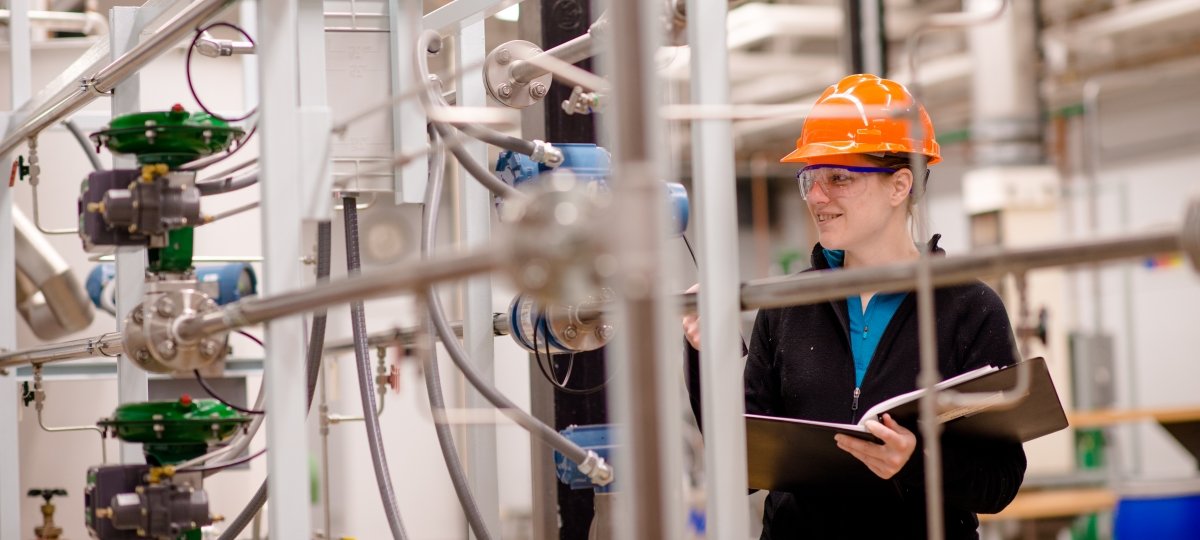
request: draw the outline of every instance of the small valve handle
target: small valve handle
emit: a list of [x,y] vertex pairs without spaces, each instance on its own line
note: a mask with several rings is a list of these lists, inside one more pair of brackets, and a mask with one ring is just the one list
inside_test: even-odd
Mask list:
[[54,496],[67,496],[68,494],[66,490],[61,488],[36,488],[34,489],[30,489],[27,494],[28,497],[42,497],[48,505]]

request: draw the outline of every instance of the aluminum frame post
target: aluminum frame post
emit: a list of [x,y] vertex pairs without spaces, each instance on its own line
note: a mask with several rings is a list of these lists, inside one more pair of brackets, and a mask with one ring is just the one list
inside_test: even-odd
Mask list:
[[[729,254],[738,254],[735,177],[731,121],[726,119],[696,120],[692,125],[692,174],[697,210],[696,228],[700,279],[699,310],[703,326],[701,364],[702,406],[707,510],[706,533],[716,538],[745,538],[749,530],[749,505],[747,499],[747,469],[735,464],[746,463],[745,405],[742,364],[734,360],[742,356],[740,338],[741,322],[739,260]],[[688,35],[692,58],[699,61],[689,62],[691,99],[697,106],[729,104],[728,51],[726,44],[727,3],[688,0]]]
[[[117,290],[116,296],[117,310],[116,318],[118,331],[123,330],[125,317],[143,301],[147,260],[146,249],[141,247],[118,247],[115,257]],[[113,59],[119,58],[127,51],[137,45],[141,28],[138,7],[114,7],[110,13],[110,52]],[[118,404],[148,401],[148,375],[123,353],[117,361],[118,383]],[[140,75],[135,73],[114,88],[111,104],[112,117],[140,111]],[[144,463],[144,454],[141,444],[120,442],[120,462],[127,464]],[[113,154],[112,159],[113,169],[133,169],[138,167],[135,156]]]
[[[494,424],[478,424],[467,427],[467,464],[471,488],[488,530],[499,531],[501,526],[499,514],[499,490],[496,429]],[[467,280],[464,285],[463,308],[464,347],[479,373],[490,383],[495,382],[491,276],[481,275]],[[489,245],[491,234],[492,194],[460,166],[458,177],[462,183],[461,196],[462,211],[458,215],[463,244],[467,249]],[[456,66],[480,65],[486,55],[484,21],[480,21],[462,27],[455,42]],[[487,95],[480,67],[460,73],[456,84],[458,105],[470,107],[487,107]],[[488,162],[487,145],[479,141],[463,142],[468,152],[483,164]],[[468,389],[466,393],[466,406],[471,409],[490,407],[489,403],[476,390]],[[472,530],[469,538],[476,538]]]
[[[258,46],[260,94],[272,97],[260,103],[260,184],[262,204],[263,286],[265,296],[296,290],[302,285],[300,262],[302,254],[300,232],[302,194],[295,187],[295,180],[302,172],[295,157],[300,140],[298,44],[299,30],[299,7],[292,0],[259,0],[258,20],[271,22],[260,25]],[[295,369],[295,360],[303,357],[303,333],[301,317],[291,316],[273,320],[265,325],[266,343],[264,370],[266,406],[272,415],[266,426],[267,446],[276,450],[267,455],[268,483],[272,510],[269,514],[269,529],[273,538],[311,538],[308,475],[308,444],[305,399],[306,386],[304,370]]]
[[615,539],[655,539],[682,538],[684,516],[681,490],[682,448],[679,373],[682,357],[678,305],[667,300],[666,280],[671,262],[662,249],[667,235],[667,218],[661,198],[667,152],[663,143],[657,77],[653,59],[661,38],[661,3],[638,0],[612,0],[607,11],[613,28],[621,28],[620,35],[605,38],[610,53],[600,57],[613,88],[612,112],[601,120],[613,120],[608,127],[613,154],[613,210],[607,236],[616,264],[612,283],[618,297],[616,319],[619,332],[610,347],[609,366],[614,379],[609,401],[611,416],[616,424],[616,456],[612,461],[619,464],[619,487],[612,524]]
[[[397,0],[388,0],[388,10],[391,35],[392,79],[392,91],[394,95],[403,95],[423,83],[417,79],[414,63],[413,46],[421,31],[422,19],[419,4]],[[408,155],[427,145],[427,140],[425,111],[418,100],[408,100],[392,108],[393,152],[397,155]],[[394,203],[422,203],[428,175],[428,160],[418,159],[394,169]]]
[[[22,539],[21,528],[20,454],[17,381],[10,371],[0,375],[0,540],[18,540]],[[17,348],[16,329],[17,308],[16,303],[15,236],[12,218],[13,208],[12,191],[6,182],[0,182],[0,349],[11,350]],[[13,112],[31,96],[31,39],[29,18],[30,0],[9,0],[8,4],[11,14],[9,22],[10,60],[10,100],[8,109]]]

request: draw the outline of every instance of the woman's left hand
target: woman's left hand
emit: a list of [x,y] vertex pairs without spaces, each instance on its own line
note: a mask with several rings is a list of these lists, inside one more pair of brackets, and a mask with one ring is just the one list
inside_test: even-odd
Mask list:
[[895,422],[890,415],[884,414],[882,423],[870,419],[865,425],[869,431],[885,443],[881,445],[841,434],[835,436],[838,447],[846,451],[867,465],[870,470],[883,479],[889,479],[901,470],[911,457],[916,447],[916,437],[912,432]]

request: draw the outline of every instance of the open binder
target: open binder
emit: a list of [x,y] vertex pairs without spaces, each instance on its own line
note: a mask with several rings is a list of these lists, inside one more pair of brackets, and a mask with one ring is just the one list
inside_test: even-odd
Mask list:
[[[746,427],[749,487],[756,489],[783,490],[802,487],[825,486],[847,487],[884,482],[853,456],[837,447],[833,437],[837,432],[880,443],[864,426],[866,420],[888,413],[900,423],[910,427],[915,426],[919,400],[924,391],[920,389],[884,401],[867,410],[859,424],[842,424],[746,414]],[[1068,422],[1044,359],[1040,357],[1021,362],[1032,370],[1029,391],[1017,405],[1000,409],[994,405],[1006,397],[1016,384],[1018,364],[1002,367],[987,366],[943,381],[936,387],[966,393],[982,394],[981,400],[969,406],[938,410],[944,433],[1009,441],[1025,442],[1067,428]],[[913,459],[922,459],[914,454]]]

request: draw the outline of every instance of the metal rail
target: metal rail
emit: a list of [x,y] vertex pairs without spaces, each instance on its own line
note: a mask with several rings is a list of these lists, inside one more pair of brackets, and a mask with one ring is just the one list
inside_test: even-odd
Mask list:
[[123,353],[122,334],[118,332],[112,332],[93,337],[40,346],[9,353],[0,354],[0,370],[29,364],[38,365],[54,362],[100,356],[114,357]]
[[0,143],[0,156],[8,154],[28,139],[84,107],[97,97],[108,93],[126,78],[148,64],[160,54],[194,31],[197,25],[207,21],[235,0],[198,0],[190,5],[135,47],[90,76],[84,77],[77,89],[62,96],[27,119]]
[[176,322],[174,331],[179,338],[186,341],[197,339],[203,336],[352,301],[378,298],[404,291],[416,290],[437,282],[460,278],[493,270],[501,265],[503,254],[493,247],[464,255],[427,261],[398,268],[387,268],[309,288],[266,297],[248,299],[228,306],[222,310],[201,315],[182,318]]

